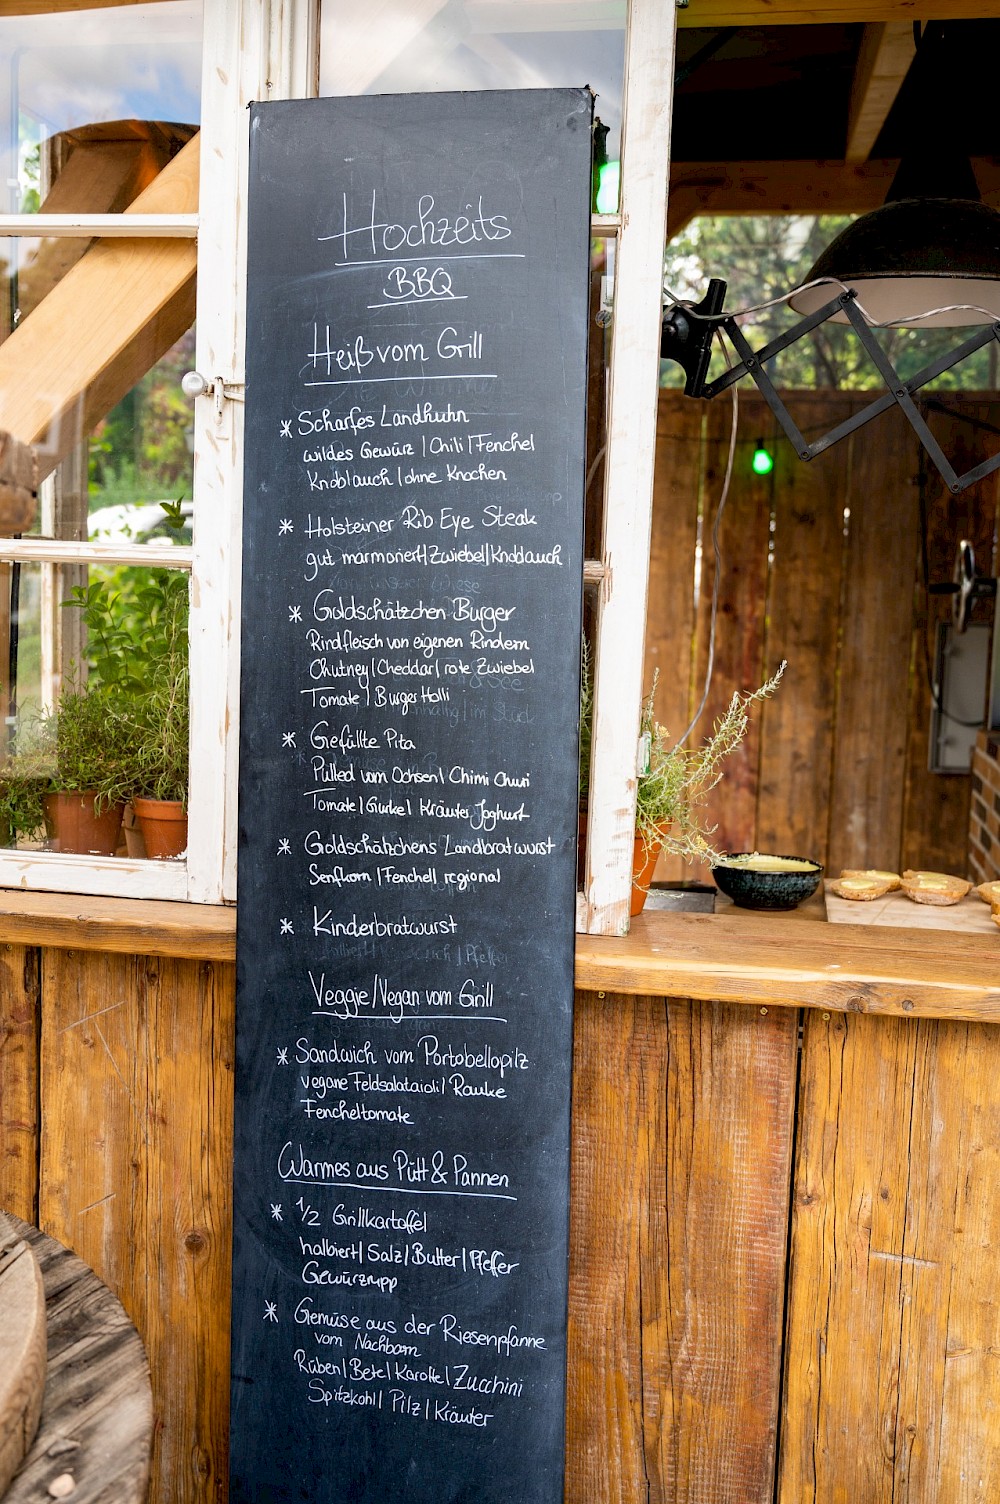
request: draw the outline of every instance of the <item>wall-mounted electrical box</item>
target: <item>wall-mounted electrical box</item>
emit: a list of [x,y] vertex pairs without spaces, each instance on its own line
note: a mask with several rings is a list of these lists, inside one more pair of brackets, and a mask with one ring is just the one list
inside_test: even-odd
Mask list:
[[969,773],[977,732],[983,728],[993,631],[989,623],[971,623],[964,632],[958,632],[951,622],[938,623],[933,674],[935,691],[930,727],[928,770],[938,773]]

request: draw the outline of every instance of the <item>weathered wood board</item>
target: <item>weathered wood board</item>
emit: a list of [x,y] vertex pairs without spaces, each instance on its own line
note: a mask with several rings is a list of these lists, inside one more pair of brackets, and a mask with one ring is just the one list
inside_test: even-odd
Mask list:
[[1000,1488],[1000,1459],[995,1418],[1000,1396],[996,1354],[1000,1324],[995,1252],[1000,1233],[1000,1153],[995,1126],[1000,1106],[1000,1028],[912,1019],[880,1019],[809,1012],[803,1040],[797,1165],[794,1184],[779,1504],[892,1504],[968,1504],[995,1499]]
[[[900,981],[898,1020],[863,1016],[874,990],[857,977],[866,930],[794,916],[727,915],[671,917],[672,985],[696,985],[705,932],[723,927],[733,976],[745,979],[742,1005],[578,993],[575,1043],[567,1496],[568,1504],[743,1504],[769,1498],[780,1360],[785,1401],[780,1436],[782,1504],[890,1504],[930,1504],[978,1504],[997,1493],[996,1277],[1000,1029],[920,1020],[921,994]],[[233,967],[223,964],[161,962],[12,947],[0,976],[0,1200],[35,1198],[40,1174],[45,1218],[120,1294],[151,1349],[157,1426],[149,1504],[216,1504],[224,1495],[228,1360],[228,1169]],[[924,970],[957,1005],[969,994],[969,954],[995,954],[995,940],[973,935],[956,961],[938,931],[886,929],[879,940],[880,975],[910,978]],[[780,1313],[792,1178],[789,1143],[796,1091],[797,995],[824,1002],[805,1016],[788,1321]],[[589,987],[604,988],[596,952],[620,956],[626,942],[587,939],[583,962]],[[752,978],[776,957],[800,970],[782,998]],[[829,929],[828,968],[807,967],[806,952]],[[39,969],[43,979],[44,1037],[35,1031]],[[653,989],[667,976],[662,957],[644,978]],[[39,1102],[46,1125],[40,1148],[35,1137]],[[37,1082],[14,1098],[17,1081]]]
[[12,1477],[20,1465],[36,1433],[45,1389],[46,1359],[46,1328],[45,1291],[37,1258],[12,1221],[0,1213],[0,1390],[0,1498],[4,1493]]
[[38,951],[7,942],[0,947],[0,1165],[2,1169],[0,1205],[28,1221],[37,1220],[39,1135],[39,1056],[40,1052],[39,977]]
[[772,1497],[779,1396],[786,1247],[783,1213],[790,1171],[798,1019],[794,1009],[767,1014],[737,1006],[579,993],[575,1037],[573,1200],[571,1247],[567,1504],[609,1504],[646,1498],[656,1504],[768,1504]]
[[117,1299],[79,1258],[59,1243],[14,1218],[10,1224],[36,1255],[44,1286],[48,1365],[37,1435],[4,1496],[4,1504],[33,1504],[42,1499],[71,1497],[75,1504],[143,1504],[147,1491],[153,1424],[149,1371],[142,1342]]
[[840,898],[830,892],[825,895],[827,919],[834,924],[874,925],[916,930],[938,930],[960,935],[987,934],[998,937],[998,966],[1000,966],[1000,931],[992,918],[989,906],[973,895],[969,895],[957,904],[946,906],[919,904],[897,891],[875,900],[857,901]]
[[908,706],[915,561],[919,552],[918,459],[911,430],[901,411],[881,417],[877,444],[855,443],[851,452],[851,481],[842,603],[839,616],[841,637],[833,757],[828,865],[831,874],[845,866],[892,868],[899,860],[902,838],[904,779],[908,737]]
[[46,950],[42,975],[40,1223],[45,1231],[76,1250],[118,1297],[143,1337],[151,1362],[156,1423],[152,1463],[155,1504],[217,1504],[227,1488],[228,1318],[230,1283],[233,1002],[234,976],[230,965]]
[[[950,580],[959,538],[974,539],[979,573],[995,574],[1000,481],[996,475],[954,498],[937,478],[900,414],[885,414],[859,436],[836,445],[808,465],[797,461],[762,398],[744,390],[730,493],[721,527],[722,565],[713,684],[692,744],[706,736],[734,689],[752,690],[782,657],[789,665],[776,698],[753,712],[750,735],[728,763],[723,781],[707,801],[717,847],[809,854],[829,866],[930,867],[964,873],[967,859],[970,777],[927,771],[930,704],[924,646],[932,652],[934,623],[950,613],[949,599],[925,595],[921,546],[920,498],[926,506],[930,581]],[[647,686],[660,668],[659,718],[680,733],[679,706],[696,706],[702,695],[708,656],[714,563],[712,535],[728,450],[731,410],[725,399],[705,405],[668,390],[660,394],[645,672]],[[970,466],[996,449],[1000,404],[991,394],[947,393],[928,404],[930,423],[959,469]],[[871,399],[870,392],[785,394],[801,430],[812,440]],[[757,439],[763,439],[776,459],[770,476],[754,476],[749,461]],[[699,871],[664,858],[658,877],[700,876]],[[977,604],[977,617],[987,620],[991,604]]]

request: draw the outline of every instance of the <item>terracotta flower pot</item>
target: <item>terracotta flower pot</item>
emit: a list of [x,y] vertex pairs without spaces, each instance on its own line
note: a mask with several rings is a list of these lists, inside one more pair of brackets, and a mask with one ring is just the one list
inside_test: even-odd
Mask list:
[[182,855],[187,848],[188,826],[187,813],[181,801],[169,801],[134,797],[133,802],[137,821],[144,839],[147,858],[158,860],[176,859]]
[[632,872],[633,882],[631,891],[630,914],[633,918],[643,910],[649,888],[661,850],[659,842],[648,849],[641,836],[636,836],[634,843]]
[[[648,850],[641,836],[637,835],[634,840],[632,874],[633,882],[630,898],[630,915],[634,917],[640,913],[644,907],[649,885],[652,880],[661,849],[659,843]],[[578,832],[579,836],[578,855],[578,884],[583,883],[587,827],[587,813],[582,809],[579,814]]]
[[130,800],[126,805],[123,820],[123,832],[125,839],[127,856],[131,859],[146,859],[146,851],[143,836],[138,824],[133,804]]
[[113,856],[117,849],[122,823],[124,804],[105,805],[99,814],[95,814],[95,795],[91,793],[60,793],[45,795],[45,817],[50,849],[58,852]]

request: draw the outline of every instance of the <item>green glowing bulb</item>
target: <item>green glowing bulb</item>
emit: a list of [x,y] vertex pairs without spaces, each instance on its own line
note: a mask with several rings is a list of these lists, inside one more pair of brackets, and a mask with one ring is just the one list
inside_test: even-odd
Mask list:
[[620,172],[620,161],[612,160],[603,164],[599,170],[599,184],[596,201],[596,212],[603,214],[614,214],[618,208]]
[[772,472],[774,467],[774,459],[770,452],[764,447],[762,443],[758,442],[752,458],[752,471],[759,476],[766,476]]

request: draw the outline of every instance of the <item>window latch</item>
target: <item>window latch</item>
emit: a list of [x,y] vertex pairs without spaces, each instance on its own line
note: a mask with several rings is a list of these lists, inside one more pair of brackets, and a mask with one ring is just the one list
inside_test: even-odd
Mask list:
[[190,371],[185,373],[181,380],[182,391],[190,398],[196,398],[210,394],[214,396],[216,419],[221,420],[224,402],[228,400],[243,402],[245,398],[245,387],[243,382],[230,382],[219,376],[210,379],[195,371]]

